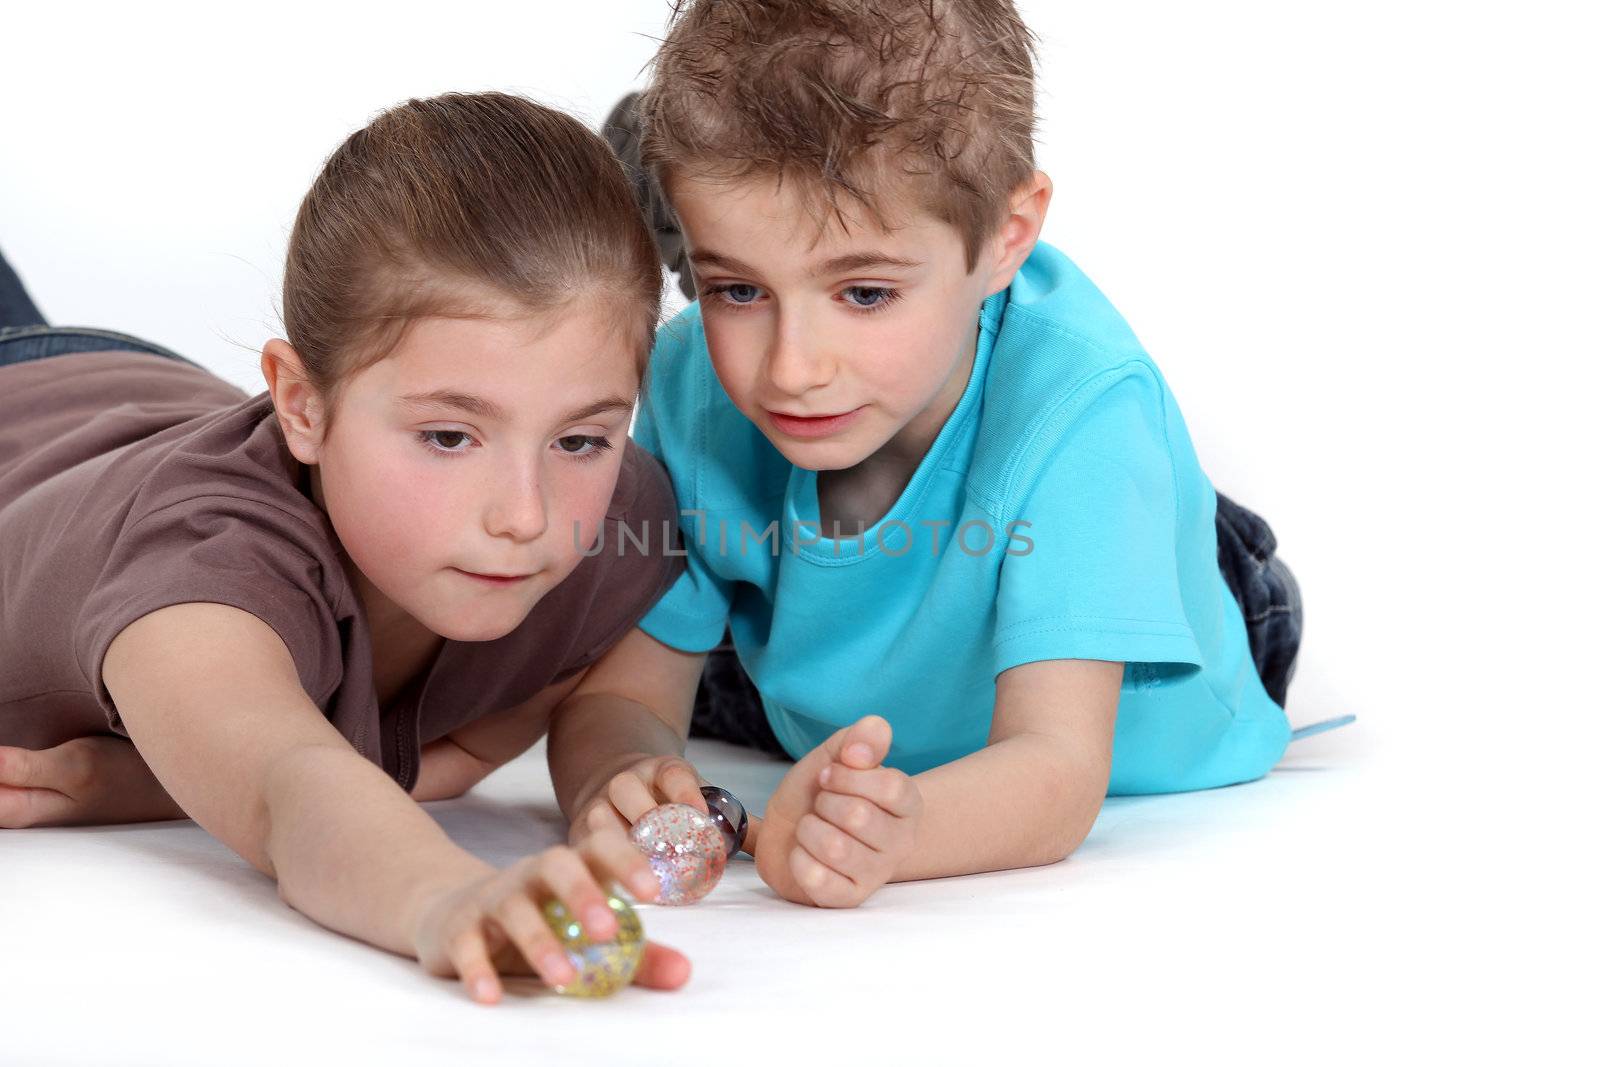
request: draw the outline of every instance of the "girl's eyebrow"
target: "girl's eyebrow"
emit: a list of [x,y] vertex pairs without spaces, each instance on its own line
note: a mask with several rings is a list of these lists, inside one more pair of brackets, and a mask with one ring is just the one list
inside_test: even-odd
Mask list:
[[407,394],[398,398],[398,402],[411,408],[444,407],[457,409],[479,417],[499,421],[509,421],[509,414],[497,403],[477,396],[443,389],[422,393]]
[[[442,389],[423,393],[406,394],[398,398],[399,402],[414,409],[443,407],[456,409],[486,419],[503,422],[512,421],[509,412],[496,402],[471,394]],[[632,412],[633,400],[618,395],[605,397],[571,411],[558,420],[558,424],[577,422],[605,413],[616,411]]]
[[633,407],[633,400],[619,396],[612,396],[601,399],[570,412],[558,421],[563,424],[583,421],[598,415],[614,411],[631,412]]

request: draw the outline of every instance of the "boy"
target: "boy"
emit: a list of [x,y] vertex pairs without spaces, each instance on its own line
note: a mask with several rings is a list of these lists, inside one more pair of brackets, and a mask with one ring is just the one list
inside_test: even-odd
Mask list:
[[[682,230],[665,255],[689,263],[700,299],[660,333],[634,436],[668,466],[679,498],[688,569],[619,649],[609,677],[595,680],[594,725],[635,723],[589,748],[614,774],[600,786],[556,782],[576,836],[630,822],[662,799],[694,799],[695,773],[677,754],[691,726],[797,758],[751,835],[760,876],[785,899],[822,906],[856,906],[886,882],[1057,862],[1082,842],[1106,794],[1196,789],[1259,778],[1279,759],[1291,734],[1281,707],[1299,639],[1300,597],[1264,523],[1211,489],[1163,379],[1117,312],[1064,255],[1038,241],[1052,190],[1034,164],[1031,36],[1007,0],[757,2],[702,0],[679,9],[632,128],[624,107],[608,132],[647,192],[657,180]],[[660,231],[671,224],[661,204],[648,204]]]

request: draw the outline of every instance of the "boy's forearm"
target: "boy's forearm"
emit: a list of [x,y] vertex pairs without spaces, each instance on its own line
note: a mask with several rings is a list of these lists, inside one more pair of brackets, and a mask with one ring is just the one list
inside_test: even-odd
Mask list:
[[415,956],[413,937],[419,910],[434,893],[494,869],[453,843],[438,825],[379,768],[354,751],[329,745],[296,749],[273,767],[262,790],[267,808],[266,850],[283,900],[324,926],[402,955]]
[[924,804],[914,849],[890,880],[901,881],[950,876],[1049,864],[1064,858],[1087,836],[1104,799],[1108,770],[1075,756],[1059,740],[1018,734],[995,743],[971,755],[914,776]]
[[641,703],[611,694],[591,693],[570,698],[553,712],[547,746],[552,781],[560,809],[569,818],[614,775],[638,760],[663,755],[682,755],[686,740],[659,716]]

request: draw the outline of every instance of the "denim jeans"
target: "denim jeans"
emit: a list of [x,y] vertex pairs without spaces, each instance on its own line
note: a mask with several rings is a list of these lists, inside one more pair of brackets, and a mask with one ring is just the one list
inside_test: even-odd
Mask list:
[[0,253],[0,366],[57,356],[84,352],[122,350],[153,354],[200,366],[167,348],[128,334],[96,328],[50,326],[5,258]]

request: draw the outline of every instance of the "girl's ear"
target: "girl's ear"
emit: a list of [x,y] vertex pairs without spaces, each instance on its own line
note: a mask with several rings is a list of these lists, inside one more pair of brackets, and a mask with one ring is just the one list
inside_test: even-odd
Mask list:
[[273,399],[274,408],[290,451],[303,464],[315,464],[318,460],[326,426],[324,399],[307,377],[302,361],[291,345],[283,339],[271,339],[262,349],[261,370]]
[[1010,285],[1016,273],[1033,250],[1039,238],[1053,191],[1052,182],[1044,172],[1035,169],[1030,177],[1017,186],[1010,197],[1006,216],[992,241],[994,252],[993,267],[985,294],[992,295]]

